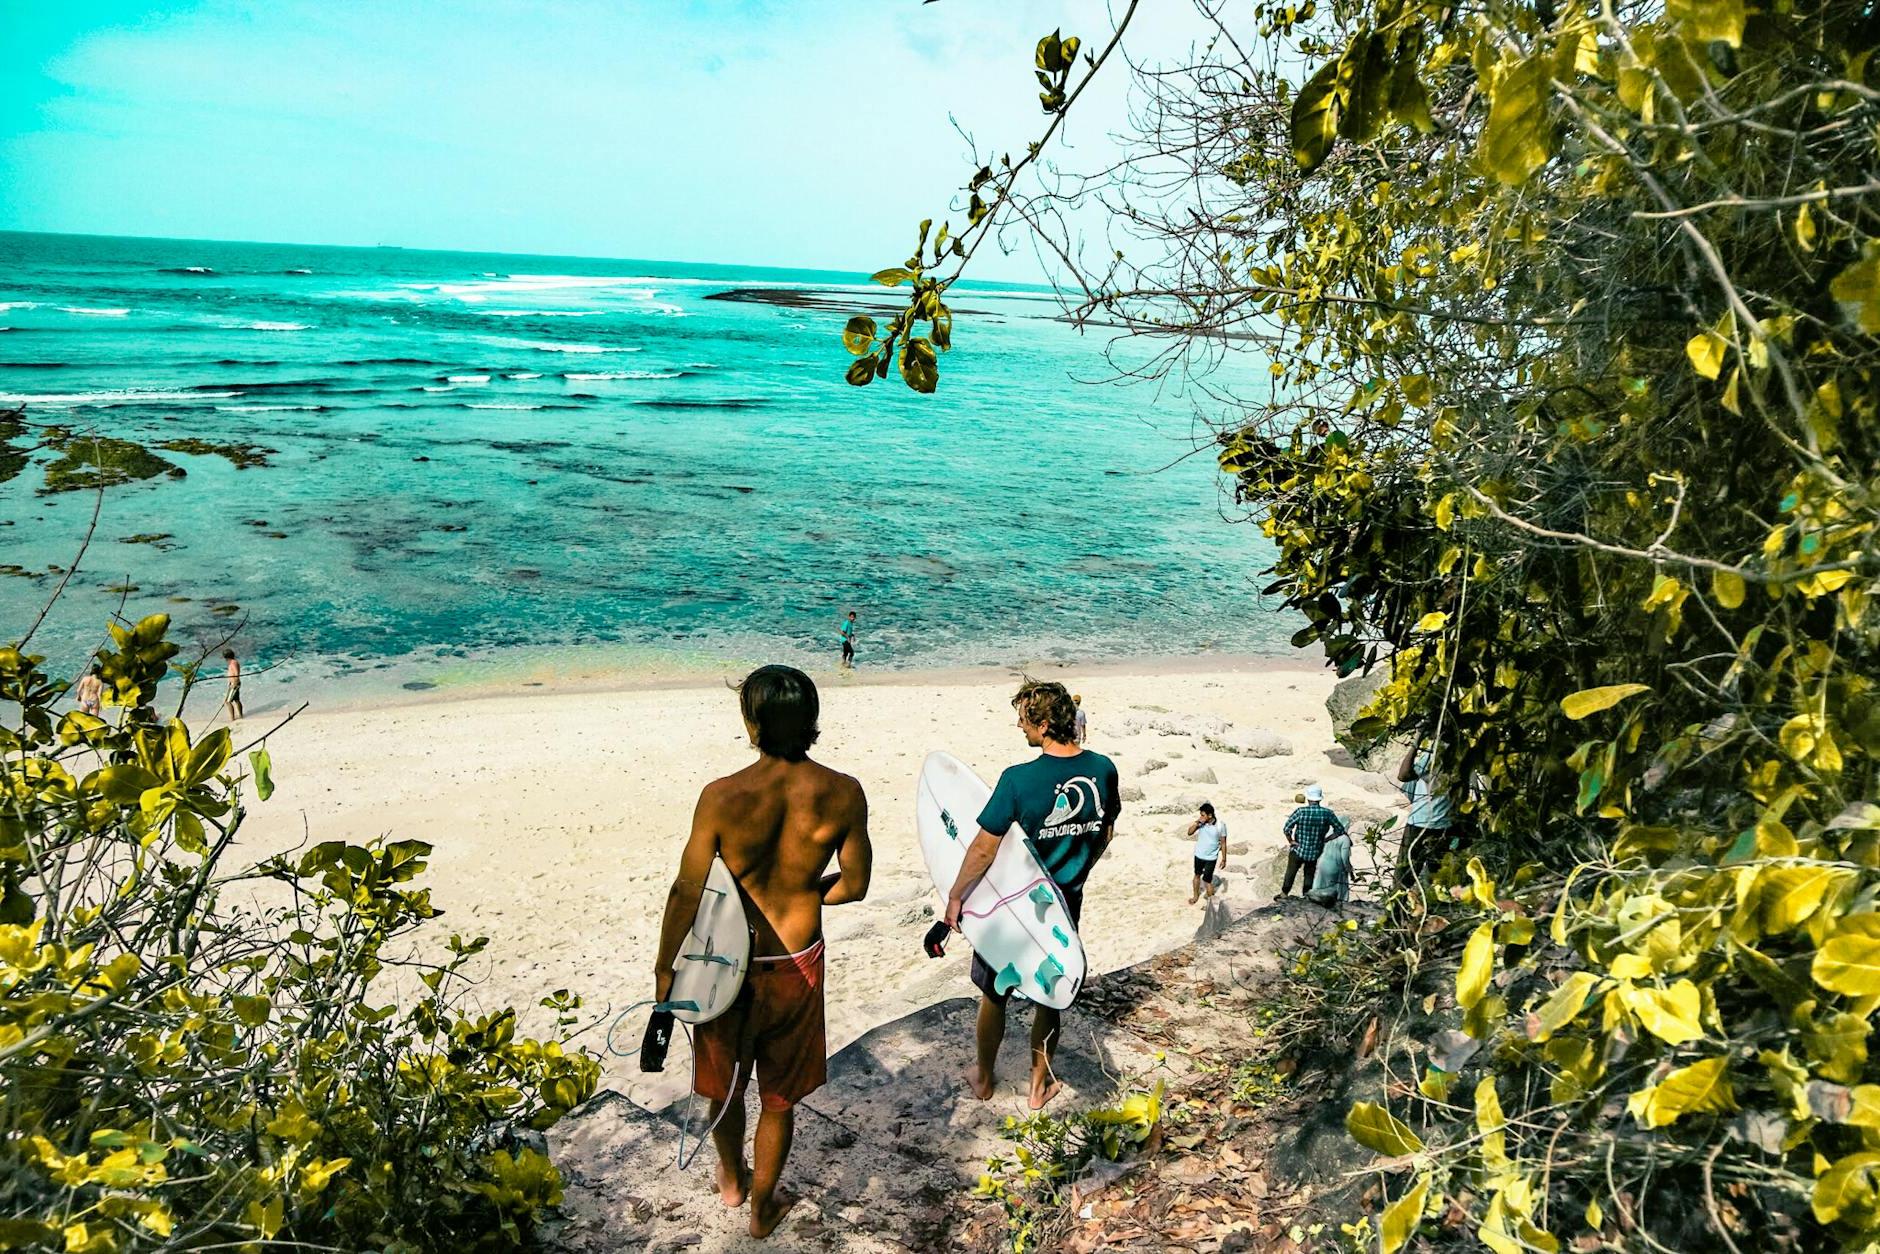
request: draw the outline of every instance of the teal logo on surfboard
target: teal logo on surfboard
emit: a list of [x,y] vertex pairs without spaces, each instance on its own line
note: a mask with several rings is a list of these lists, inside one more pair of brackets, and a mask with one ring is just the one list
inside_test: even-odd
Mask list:
[[949,811],[943,808],[940,815],[943,826],[950,839],[957,841],[959,837],[956,824]]

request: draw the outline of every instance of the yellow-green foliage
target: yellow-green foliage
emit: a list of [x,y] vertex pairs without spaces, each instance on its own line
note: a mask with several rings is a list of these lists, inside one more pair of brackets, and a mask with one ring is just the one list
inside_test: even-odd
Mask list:
[[[1427,1075],[1419,1098],[1354,1111],[1353,1132],[1394,1160],[1381,1246],[1464,1238],[1493,1248],[1866,1249],[1880,1241],[1880,1060],[1869,1062],[1869,1035],[1880,1000],[1880,609],[1880,65],[1880,21],[1865,0],[1631,0],[1594,4],[1353,0],[1216,8],[1221,29],[1183,64],[1139,73],[1135,132],[1117,163],[1093,181],[1050,180],[1017,211],[1069,270],[1070,316],[1175,339],[1152,370],[1256,353],[1269,364],[1271,396],[1225,386],[1219,463],[1278,551],[1270,591],[1307,620],[1295,643],[1322,648],[1342,674],[1385,664],[1391,676],[1354,730],[1359,737],[1422,737],[1458,799],[1478,857],[1440,874],[1462,1024],[1479,1042],[1466,1075]],[[1086,249],[1064,226],[1107,208],[1127,215],[1110,248]],[[1002,207],[1037,145],[992,183]]]
[[1151,1089],[1127,1093],[1116,1105],[1076,1112],[1061,1118],[1041,1112],[1006,1119],[1001,1133],[1014,1144],[1011,1153],[990,1158],[974,1195],[999,1201],[1006,1213],[1012,1254],[1025,1254],[1040,1247],[1047,1225],[1064,1191],[1086,1166],[1095,1160],[1116,1161],[1134,1153],[1159,1134],[1164,1114],[1164,1083],[1158,1080]]
[[[466,1017],[454,1007],[465,964],[485,943],[452,938],[449,962],[404,964],[428,992],[403,1007],[381,988],[388,944],[439,913],[415,881],[431,848],[420,841],[323,842],[301,854],[231,871],[222,864],[246,806],[273,789],[265,747],[240,770],[227,728],[195,739],[180,721],[159,722],[154,695],[175,653],[165,616],[111,629],[114,647],[101,653],[110,719],[52,711],[63,689],[17,648],[0,648],[0,708],[18,708],[0,734],[0,1244],[0,1248],[96,1252],[175,1248],[262,1248],[264,1243],[413,1252],[518,1244],[535,1210],[559,1197],[559,1175],[529,1140],[593,1091],[598,1069],[590,1057],[516,1036],[514,1011]],[[285,904],[264,906],[266,880]]]

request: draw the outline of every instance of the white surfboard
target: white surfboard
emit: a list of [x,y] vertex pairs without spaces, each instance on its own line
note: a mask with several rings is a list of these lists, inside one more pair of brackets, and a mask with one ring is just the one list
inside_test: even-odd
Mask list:
[[722,858],[714,857],[694,920],[675,959],[673,981],[667,1004],[677,1019],[696,1025],[711,1021],[729,1010],[740,992],[750,961],[751,934],[738,887]]
[[[1031,851],[1022,828],[1015,823],[1005,835],[991,867],[964,901],[960,928],[979,956],[996,974],[998,986],[1040,1005],[1063,1009],[1072,1003],[1086,976],[1086,956],[1061,892]],[[916,802],[918,841],[943,907],[978,828],[977,820],[992,791],[969,766],[947,753],[936,751],[926,758],[919,779]]]

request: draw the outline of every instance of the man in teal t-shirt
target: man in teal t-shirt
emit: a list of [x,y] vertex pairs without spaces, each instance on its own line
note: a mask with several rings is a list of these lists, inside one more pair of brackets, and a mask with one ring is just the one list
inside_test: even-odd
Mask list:
[[[945,921],[957,930],[965,898],[993,862],[1004,834],[1017,822],[1046,872],[1060,888],[1073,923],[1079,922],[1085,879],[1110,843],[1121,802],[1118,772],[1108,757],[1079,748],[1075,742],[1076,707],[1064,685],[1026,680],[1012,701],[1028,743],[1043,750],[1038,758],[1005,769],[978,820],[980,830],[971,843],[947,903]],[[994,971],[975,954],[970,975],[983,994],[976,1029],[977,1061],[968,1078],[975,1095],[985,1101],[993,1094],[997,1054],[1005,1033],[1007,993],[998,992]],[[1059,1033],[1060,1011],[1037,1005],[1032,1028],[1031,1109],[1041,1109],[1060,1088],[1050,1071]]]
[[854,637],[857,621],[857,613],[851,610],[839,625],[841,648],[841,666],[846,669],[853,667],[854,655]]

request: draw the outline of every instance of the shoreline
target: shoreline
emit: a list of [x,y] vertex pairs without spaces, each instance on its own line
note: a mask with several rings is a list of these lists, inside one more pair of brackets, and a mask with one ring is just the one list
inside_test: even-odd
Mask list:
[[[492,938],[466,999],[481,1011],[513,1005],[526,1032],[552,1028],[540,999],[561,988],[584,996],[582,1043],[599,1051],[612,1017],[646,996],[661,914],[700,788],[752,760],[734,696],[716,675],[609,689],[458,691],[385,706],[316,706],[269,736],[276,793],[250,809],[237,856],[257,859],[323,840],[422,839],[434,847],[420,884],[445,914],[414,937],[427,950],[454,933]],[[1336,679],[1329,670],[1284,659],[1200,657],[1033,666],[1033,674],[1063,678],[1084,697],[1092,748],[1116,761],[1125,790],[1116,841],[1087,884],[1083,937],[1092,974],[1132,965],[1196,939],[1223,910],[1239,915],[1269,900],[1285,857],[1280,827],[1304,784],[1316,781],[1356,830],[1397,810],[1396,788],[1355,766],[1336,748],[1324,702]],[[965,950],[931,962],[919,946],[939,901],[914,834],[913,782],[928,751],[947,748],[987,778],[1034,754],[1011,726],[1016,667],[815,676],[823,699],[817,759],[860,780],[868,796],[875,875],[866,901],[826,911],[829,1049],[912,1010],[968,991]],[[1230,828],[1218,906],[1187,905],[1192,867],[1186,825],[1201,800],[1213,801]],[[645,1086],[630,1058],[603,1057],[603,1085],[631,1093]],[[271,726],[274,711],[256,711],[238,729],[243,742]],[[1255,757],[1260,736],[1282,740],[1287,751]],[[624,1025],[619,1039],[638,1041],[639,1022]]]
[[[678,653],[656,661],[590,667],[581,665],[582,652],[552,648],[528,660],[529,651],[517,650],[518,656],[470,660],[464,668],[486,672],[474,678],[439,681],[420,688],[361,673],[304,680],[279,693],[272,685],[248,682],[250,723],[267,713],[308,703],[307,713],[337,714],[438,706],[514,698],[574,695],[603,696],[640,692],[714,690],[734,682],[763,662],[728,659],[709,662],[683,661]],[[1145,654],[1084,661],[1032,657],[1007,663],[897,667],[862,665],[846,672],[834,664],[802,666],[800,657],[786,660],[809,674],[820,687],[847,688],[955,686],[1073,674],[1097,678],[1177,676],[1199,674],[1239,675],[1326,671],[1325,664],[1299,651],[1293,655],[1202,653],[1177,656]],[[576,663],[553,678],[526,678],[559,661]],[[198,680],[197,691],[219,700],[219,675],[214,681]],[[250,672],[256,680],[276,667]],[[296,695],[295,688],[305,686],[308,695]],[[596,647],[599,655],[619,651]]]

